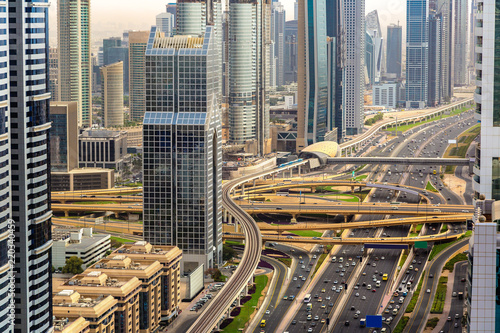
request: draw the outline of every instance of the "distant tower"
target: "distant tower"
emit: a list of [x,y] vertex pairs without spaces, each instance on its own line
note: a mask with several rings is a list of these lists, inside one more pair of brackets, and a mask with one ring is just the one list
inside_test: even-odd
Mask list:
[[397,79],[401,78],[402,66],[402,26],[396,25],[389,25],[387,28],[387,45],[386,68],[386,74],[395,74]]
[[130,31],[129,36],[129,102],[130,116],[132,120],[142,122],[146,108],[145,93],[146,86],[145,53],[150,31]]
[[124,122],[123,97],[123,62],[122,61],[101,67],[101,81],[103,113],[103,123],[104,127],[123,126]]
[[49,52],[49,87],[51,94],[51,98],[54,102],[59,100],[59,87],[58,82],[59,76],[58,53],[58,49],[50,47]]
[[406,53],[407,57],[406,64],[406,108],[423,108],[427,106],[428,98],[428,16],[429,12],[427,0],[407,0],[407,34]]
[[269,130],[269,96],[267,91],[269,84],[269,70],[270,18],[271,11],[269,0],[260,0],[253,2],[242,0],[231,0],[229,4],[229,71],[229,139],[231,143],[243,144],[249,141],[255,140],[257,144],[257,152],[261,154],[270,153]]
[[92,122],[91,76],[90,32],[90,0],[58,0],[58,38],[59,60],[59,97],[61,101],[74,101],[78,102],[79,116],[79,126],[90,126]]
[[270,59],[276,62],[275,67],[276,86],[282,86],[284,83],[284,68],[283,70],[284,62],[285,24],[286,12],[283,5],[279,2],[272,2],[271,29],[271,39],[274,44],[274,59]]
[[343,86],[344,92],[342,100],[345,114],[345,121],[346,135],[355,135],[361,133],[364,126],[364,113],[365,69],[365,38],[366,34],[365,23],[365,0],[343,0],[343,28],[345,51],[344,76]]
[[173,34],[174,30],[174,25],[175,15],[171,14],[172,13],[164,12],[166,13],[161,13],[156,16],[156,25],[158,30],[163,32],[167,35]]
[[454,86],[463,86],[468,84],[468,70],[467,66],[468,42],[468,5],[467,0],[454,0],[454,28],[455,26],[454,35]]
[[[369,62],[365,63],[368,69],[368,64],[371,64],[371,66],[368,70],[368,75],[370,79],[370,84],[372,84],[380,82],[382,68],[383,52],[383,39],[377,10],[374,10],[366,15],[366,33],[370,38],[372,42],[373,46],[373,53],[370,54],[371,58]],[[366,57],[365,60],[369,60]]]

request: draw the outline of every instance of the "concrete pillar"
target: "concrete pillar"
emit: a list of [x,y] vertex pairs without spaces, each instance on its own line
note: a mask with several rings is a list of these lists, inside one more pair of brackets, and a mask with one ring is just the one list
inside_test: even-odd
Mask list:
[[290,168],[290,178],[293,178],[293,168]]
[[237,233],[238,233],[238,228],[239,230],[238,225],[239,225],[236,221],[234,224],[234,232]]
[[298,169],[298,176],[302,175],[301,174],[301,167],[299,164]]
[[64,211],[65,215],[65,217],[69,217],[69,211]]
[[254,179],[253,181],[253,185],[255,188],[256,184],[256,179]]
[[223,222],[227,222],[227,217],[228,215],[227,210],[223,209]]
[[272,179],[274,182],[275,178],[275,173],[273,173],[272,175]]
[[241,189],[241,195],[244,195],[245,193],[245,184],[242,184]]

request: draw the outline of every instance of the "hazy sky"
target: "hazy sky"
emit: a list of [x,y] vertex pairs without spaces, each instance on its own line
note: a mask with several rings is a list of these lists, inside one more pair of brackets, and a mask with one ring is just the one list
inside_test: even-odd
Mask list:
[[[149,30],[150,26],[155,24],[155,16],[160,13],[165,11],[165,4],[176,1],[150,0],[145,0],[141,1],[133,0],[92,0],[91,7],[92,41],[96,42],[104,38],[114,36],[120,36],[124,30]],[[386,26],[391,23],[397,23],[398,19],[404,27],[406,0],[366,0],[366,13],[367,13],[377,8],[384,36],[385,34]],[[50,10],[50,37],[51,45],[55,46],[57,43],[57,1],[53,1]],[[287,19],[293,19],[293,7],[294,0],[281,0],[287,11]]]

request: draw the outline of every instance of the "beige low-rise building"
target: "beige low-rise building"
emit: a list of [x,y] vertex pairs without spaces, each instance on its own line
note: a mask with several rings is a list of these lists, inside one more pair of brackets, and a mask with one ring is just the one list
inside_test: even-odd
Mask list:
[[61,285],[57,286],[57,290],[72,290],[76,291],[85,297],[89,296],[110,295],[114,297],[117,301],[117,308],[115,312],[115,332],[139,332],[139,293],[142,288],[142,284],[137,277],[120,277],[118,276],[110,277],[106,274],[97,270],[88,270],[83,274],[79,274],[74,276]]
[[163,265],[156,260],[133,259],[123,254],[101,260],[86,270],[83,274],[87,274],[96,271],[103,273],[111,279],[126,278],[131,278],[135,277],[139,279],[141,283],[141,289],[139,293],[139,329],[138,333],[147,333],[156,332],[159,328],[161,317],[161,278],[163,271]]
[[59,317],[54,317],[54,333],[90,333],[90,325],[88,321],[81,317],[75,319],[71,319],[66,317],[63,318]]
[[154,246],[147,242],[143,241],[139,241],[132,244],[126,244],[116,250],[107,257],[110,258],[121,255],[125,255],[133,260],[155,260],[159,262],[163,265],[163,271],[161,277],[161,321],[169,321],[178,314],[179,306],[181,301],[180,282],[180,262],[182,258],[182,252],[177,246]]
[[53,315],[57,318],[67,318],[70,320],[76,320],[82,316],[89,324],[89,333],[111,333],[115,332],[115,312],[117,308],[117,301],[112,295],[88,296],[83,297],[78,291],[71,290],[63,290],[54,295],[53,300]]

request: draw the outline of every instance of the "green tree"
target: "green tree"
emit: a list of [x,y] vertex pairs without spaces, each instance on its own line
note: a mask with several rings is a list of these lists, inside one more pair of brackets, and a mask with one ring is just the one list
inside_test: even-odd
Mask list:
[[62,270],[62,273],[64,273],[79,274],[83,272],[82,266],[83,262],[81,259],[75,256],[73,256],[68,259],[66,259],[65,264],[65,265]]
[[224,261],[228,261],[232,259],[236,254],[235,250],[231,247],[226,245],[223,245],[223,259]]

